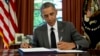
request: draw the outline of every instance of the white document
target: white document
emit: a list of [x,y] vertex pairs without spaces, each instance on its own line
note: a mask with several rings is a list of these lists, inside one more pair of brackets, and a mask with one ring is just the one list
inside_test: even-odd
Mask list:
[[23,52],[46,52],[50,51],[50,52],[54,51],[54,50],[41,47],[42,48],[19,48],[19,50],[21,50]]
[[65,50],[53,49],[54,50],[58,52],[59,53],[77,53],[81,52],[85,52],[87,51],[77,50]]
[[77,50],[64,50],[54,49],[50,49],[42,47],[38,47],[40,48],[19,48],[19,50],[21,50],[23,52],[51,52],[64,53],[80,53],[85,52],[87,51]]

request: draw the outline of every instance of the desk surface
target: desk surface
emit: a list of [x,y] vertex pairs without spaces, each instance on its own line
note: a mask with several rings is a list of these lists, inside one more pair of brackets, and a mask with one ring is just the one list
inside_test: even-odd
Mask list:
[[[98,56],[99,55],[100,56],[100,50],[88,50],[87,53],[71,53],[59,54],[41,54],[43,53],[39,54],[31,55],[30,53],[28,56],[32,55],[30,56],[85,56],[83,55],[88,56]],[[9,49],[3,49],[5,50],[0,50],[0,56],[20,56],[20,54],[19,54],[17,49],[11,49],[7,50]],[[27,56],[27,55],[26,54],[26,56]]]

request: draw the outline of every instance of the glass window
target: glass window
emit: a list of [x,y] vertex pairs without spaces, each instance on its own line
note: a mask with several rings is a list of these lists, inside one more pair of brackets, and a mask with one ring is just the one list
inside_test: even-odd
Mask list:
[[34,26],[33,24],[34,29],[35,29],[39,26],[43,24],[45,22],[42,18],[40,14],[42,14],[40,12],[40,8],[43,3],[46,2],[53,2],[54,3],[56,8],[57,8],[58,11],[57,18],[58,21],[62,21],[62,0],[34,0],[34,21],[33,19],[34,23],[33,22]]

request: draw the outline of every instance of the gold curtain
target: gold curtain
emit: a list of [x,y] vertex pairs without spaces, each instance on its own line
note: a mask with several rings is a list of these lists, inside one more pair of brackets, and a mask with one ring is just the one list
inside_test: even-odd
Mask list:
[[32,34],[33,32],[33,7],[34,3],[33,5],[33,0],[16,0],[17,8],[17,15],[18,21],[19,33],[24,33],[25,35],[28,34]]
[[63,9],[62,8],[63,12],[63,20],[66,21],[71,21],[75,26],[79,33],[83,34],[83,32],[81,28],[81,23],[82,25],[81,21],[82,17],[82,8],[84,0],[62,0],[63,4],[62,2],[63,7],[62,5]]

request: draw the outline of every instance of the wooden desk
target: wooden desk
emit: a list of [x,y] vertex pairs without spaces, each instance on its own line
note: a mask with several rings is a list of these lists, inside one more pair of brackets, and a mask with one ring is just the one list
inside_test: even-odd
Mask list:
[[88,52],[90,55],[94,56],[98,55],[97,56],[99,55],[100,56],[100,50],[89,49]]
[[16,49],[20,48],[20,44],[14,44],[10,46],[10,49]]
[[[82,54],[76,53],[72,53],[60,54],[45,54],[39,53],[41,54],[35,54],[35,55],[36,56],[100,56],[100,50],[88,50],[87,53],[80,53]],[[18,49],[8,49],[10,50],[6,49],[2,49],[1,51],[0,49],[0,56],[20,56],[19,52],[18,54]],[[30,55],[33,56],[34,56],[34,55],[31,55],[32,54],[28,55],[29,56],[30,56]]]
[[20,56],[17,49],[0,49],[0,56]]

